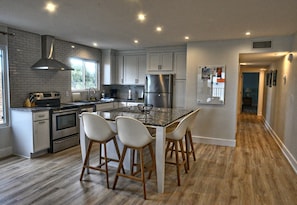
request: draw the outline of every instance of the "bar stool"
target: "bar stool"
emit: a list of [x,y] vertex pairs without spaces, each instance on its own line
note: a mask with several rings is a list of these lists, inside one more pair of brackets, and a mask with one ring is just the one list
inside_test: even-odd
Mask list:
[[[113,188],[115,190],[117,182],[119,176],[131,179],[136,181],[140,181],[143,186],[143,191],[144,199],[146,199],[145,174],[144,176],[144,148],[148,146],[151,155],[152,165],[149,172],[148,179],[150,179],[153,170],[155,172],[155,156],[153,150],[152,143],[153,139],[151,135],[148,130],[143,123],[134,118],[129,117],[125,116],[120,116],[116,118],[118,134],[120,140],[124,146],[117,172],[114,183]],[[126,154],[127,149],[135,150],[139,152],[140,160],[140,170],[141,176],[139,177],[135,176],[135,174],[132,169],[130,174],[120,173],[123,166],[123,162]]]
[[[109,188],[109,183],[108,162],[112,161],[119,162],[120,158],[120,154],[118,146],[116,139],[116,133],[112,130],[110,126],[106,120],[100,116],[90,113],[84,112],[86,113],[82,113],[82,120],[85,134],[89,139],[89,143],[83,166],[80,177],[80,181],[82,181],[83,176],[85,169],[86,168],[87,168],[100,171],[105,173],[106,174],[106,178],[107,188]],[[93,143],[99,143],[99,165],[95,167],[96,166],[93,166],[89,165],[89,158]],[[112,140],[113,140],[117,156],[118,156],[118,160],[116,159],[108,158],[107,155],[107,151],[106,144]],[[104,145],[104,161],[102,164],[101,146]],[[105,170],[101,167],[105,165]]]
[[[199,108],[195,110],[190,114],[192,116],[188,116],[191,118],[190,121],[189,125],[186,132],[185,139],[186,150],[187,162],[187,166],[188,170],[190,169],[190,165],[189,160],[191,153],[193,156],[194,161],[196,161],[196,158],[194,148],[193,140],[192,136],[191,129],[193,125],[193,123],[200,110],[200,108]],[[174,130],[178,124],[178,122],[173,124],[165,131],[168,132],[172,132],[172,130]],[[170,149],[171,149],[171,154],[170,156],[172,157],[174,149],[174,148],[173,144]],[[168,150],[170,146],[170,143],[167,144]]]
[[[185,173],[187,173],[188,169],[187,168],[187,163],[184,151],[183,138],[185,135],[188,127],[192,118],[190,117],[192,113],[188,115],[181,120],[173,131],[166,133],[166,140],[168,143],[166,149],[165,157],[166,156],[167,156],[168,151],[170,151],[171,150],[169,146],[168,146],[171,142],[172,143],[174,147],[175,157],[175,162],[169,161],[167,159],[166,163],[173,164],[176,166],[177,176],[178,186],[180,186],[180,166],[184,166]],[[181,153],[182,159],[182,160],[180,163],[179,156],[179,148]],[[178,145],[179,143],[179,147],[178,149]]]

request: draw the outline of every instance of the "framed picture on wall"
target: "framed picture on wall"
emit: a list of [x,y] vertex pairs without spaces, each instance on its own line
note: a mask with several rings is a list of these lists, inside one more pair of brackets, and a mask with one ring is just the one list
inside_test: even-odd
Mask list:
[[266,85],[270,87],[272,87],[272,83],[273,73],[272,71],[268,71],[266,74]]
[[273,86],[276,86],[277,82],[277,70],[275,70],[271,73],[273,73],[272,76],[273,80],[272,81]]
[[197,103],[200,104],[224,104],[225,100],[225,91],[226,73],[225,66],[223,65],[200,65],[202,66],[198,66],[197,74],[198,72],[197,81]]

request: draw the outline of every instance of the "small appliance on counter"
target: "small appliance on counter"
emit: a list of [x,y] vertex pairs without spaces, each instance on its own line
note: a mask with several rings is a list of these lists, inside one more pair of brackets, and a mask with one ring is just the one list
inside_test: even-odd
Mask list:
[[129,87],[128,94],[128,100],[132,100],[132,92],[130,88]]

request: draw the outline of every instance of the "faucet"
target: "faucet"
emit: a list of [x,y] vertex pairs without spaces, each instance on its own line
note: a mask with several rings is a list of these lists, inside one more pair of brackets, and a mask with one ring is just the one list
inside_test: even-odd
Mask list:
[[[96,101],[96,89],[94,88],[89,88],[88,91],[89,100],[92,101]],[[93,91],[93,94],[91,94],[91,91]]]

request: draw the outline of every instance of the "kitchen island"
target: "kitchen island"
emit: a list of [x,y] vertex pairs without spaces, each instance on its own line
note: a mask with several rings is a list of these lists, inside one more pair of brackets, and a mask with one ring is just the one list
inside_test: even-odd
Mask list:
[[[156,128],[156,143],[155,147],[157,179],[158,192],[163,193],[164,191],[165,166],[165,152],[166,132],[166,128],[190,113],[193,112],[193,109],[169,108],[154,108],[148,113],[144,113],[138,110],[138,106],[133,106],[129,107],[125,107],[111,110],[107,111],[99,111],[93,113],[101,116],[110,121],[115,121],[116,116],[129,116],[139,120],[148,127]],[[80,117],[80,143],[81,147],[82,159],[84,160],[88,143],[88,140],[83,131],[83,123]]]

